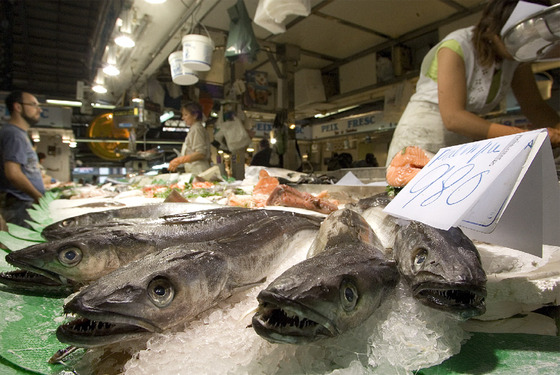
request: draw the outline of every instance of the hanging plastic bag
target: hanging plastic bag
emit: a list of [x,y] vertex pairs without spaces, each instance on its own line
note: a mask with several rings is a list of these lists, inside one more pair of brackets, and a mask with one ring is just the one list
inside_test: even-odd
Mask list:
[[250,145],[252,141],[248,133],[240,119],[236,116],[232,116],[229,120],[224,120],[223,109],[222,107],[219,112],[218,119],[215,125],[216,129],[214,136],[214,140],[220,143],[220,149],[230,152],[234,152],[238,150],[244,149]]
[[274,34],[278,34],[282,33],[286,31],[286,29],[284,25],[276,21],[268,15],[264,8],[264,0],[260,0],[257,7],[253,21],[256,24],[260,26]]
[[252,26],[252,22],[248,14],[243,0],[238,0],[236,4],[228,9],[228,13],[231,21],[226,47],[225,55],[229,60],[233,61],[242,55],[248,55],[250,61],[256,60],[256,55],[260,48],[254,33]]

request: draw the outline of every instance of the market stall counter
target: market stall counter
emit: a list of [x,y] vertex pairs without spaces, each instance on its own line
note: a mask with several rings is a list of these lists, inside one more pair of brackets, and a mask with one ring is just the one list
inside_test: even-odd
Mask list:
[[[303,345],[273,343],[261,338],[251,327],[251,319],[258,304],[257,295],[285,271],[306,259],[308,251],[317,240],[311,233],[325,233],[313,231],[301,236],[289,235],[283,240],[290,248],[289,256],[279,261],[264,280],[241,288],[201,313],[194,319],[168,330],[154,332],[145,337],[85,349],[59,341],[55,333],[69,318],[65,317],[63,308],[70,298],[57,296],[41,296],[36,293],[15,293],[5,281],[0,291],[3,308],[0,323],[0,369],[3,374],[62,374],[71,373],[88,374],[217,373],[266,373],[287,374],[302,373],[343,374],[384,373],[449,374],[508,374],[523,373],[556,374],[560,351],[558,332],[558,299],[560,288],[560,247],[544,246],[542,258],[499,246],[475,242],[486,277],[486,314],[465,320],[419,303],[401,281],[369,318],[357,327],[339,335]],[[290,171],[260,168],[248,173],[245,181],[226,181],[198,186],[190,177],[175,175],[140,179],[126,188],[113,186],[98,187],[88,198],[62,199],[61,193],[49,193],[33,213],[35,231],[23,231],[12,226],[0,236],[8,254],[45,241],[40,235],[43,228],[53,223],[82,215],[150,204],[161,204],[173,190],[186,200],[181,220],[221,209],[233,203],[246,206],[241,210],[273,210],[324,222],[330,214],[299,207],[261,205],[264,200],[255,198],[255,189],[265,187],[259,183],[265,169],[268,176],[298,191],[297,197],[308,201],[329,200],[323,207],[349,208],[361,200],[384,193],[386,187],[378,183],[364,182],[354,176],[354,185],[297,183],[302,176]],[[261,229],[256,222],[245,226],[243,234],[247,240]],[[135,227],[132,221],[113,215],[108,221]],[[15,269],[2,258],[0,268],[7,272]],[[169,287],[162,284],[154,290],[157,296]],[[337,232],[344,230],[343,223],[336,221]],[[353,176],[342,176],[339,180],[350,181]],[[116,293],[106,301],[118,301]],[[235,243],[236,239],[229,237],[224,242]],[[124,270],[109,274],[124,275]]]

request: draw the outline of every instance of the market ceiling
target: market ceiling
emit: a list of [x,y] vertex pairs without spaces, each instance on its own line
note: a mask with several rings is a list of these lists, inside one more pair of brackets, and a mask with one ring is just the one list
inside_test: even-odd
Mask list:
[[[118,101],[127,92],[139,87],[150,77],[156,77],[161,81],[171,81],[167,59],[170,53],[179,48],[182,36],[191,29],[193,23],[203,24],[210,32],[218,48],[224,47],[230,25],[228,10],[237,0],[169,0],[159,5],[149,4],[142,0],[4,0],[0,4],[2,35],[0,70],[1,90],[8,91],[14,88],[22,88],[47,97],[76,100],[76,81],[93,82],[97,68],[101,66],[106,45],[114,35],[115,23],[123,10],[130,8],[134,11],[134,19],[141,28],[135,48],[121,54],[121,75],[112,80],[107,101]],[[311,0],[312,10],[308,17],[290,16],[285,23],[287,32],[275,35],[253,23],[253,29],[261,47],[256,61],[244,67],[248,70],[255,69],[276,75],[267,50],[275,53],[277,45],[288,44],[299,46],[301,50],[298,69],[307,68],[320,69],[324,72],[335,69],[350,61],[422,36],[459,19],[470,16],[475,20],[484,3],[478,0]],[[251,19],[255,13],[259,0],[244,0]]]

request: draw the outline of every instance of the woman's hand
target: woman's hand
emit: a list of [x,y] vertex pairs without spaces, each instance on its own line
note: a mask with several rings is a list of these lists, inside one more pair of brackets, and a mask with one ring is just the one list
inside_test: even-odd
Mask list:
[[188,156],[180,156],[173,159],[169,162],[168,170],[172,172],[175,172],[177,169],[179,165],[189,162]]
[[548,127],[550,128],[547,128],[548,133],[551,143],[552,146],[555,147],[560,146],[560,130],[557,130],[559,129]]

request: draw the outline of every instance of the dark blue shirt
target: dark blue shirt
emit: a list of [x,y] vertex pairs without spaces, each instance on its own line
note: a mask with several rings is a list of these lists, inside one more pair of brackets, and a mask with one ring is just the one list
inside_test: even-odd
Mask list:
[[13,186],[7,179],[4,168],[4,162],[11,161],[20,164],[24,174],[38,191],[44,193],[45,191],[37,155],[26,132],[22,129],[12,124],[7,123],[0,127],[0,191],[7,192],[24,201],[33,201],[32,197]]

